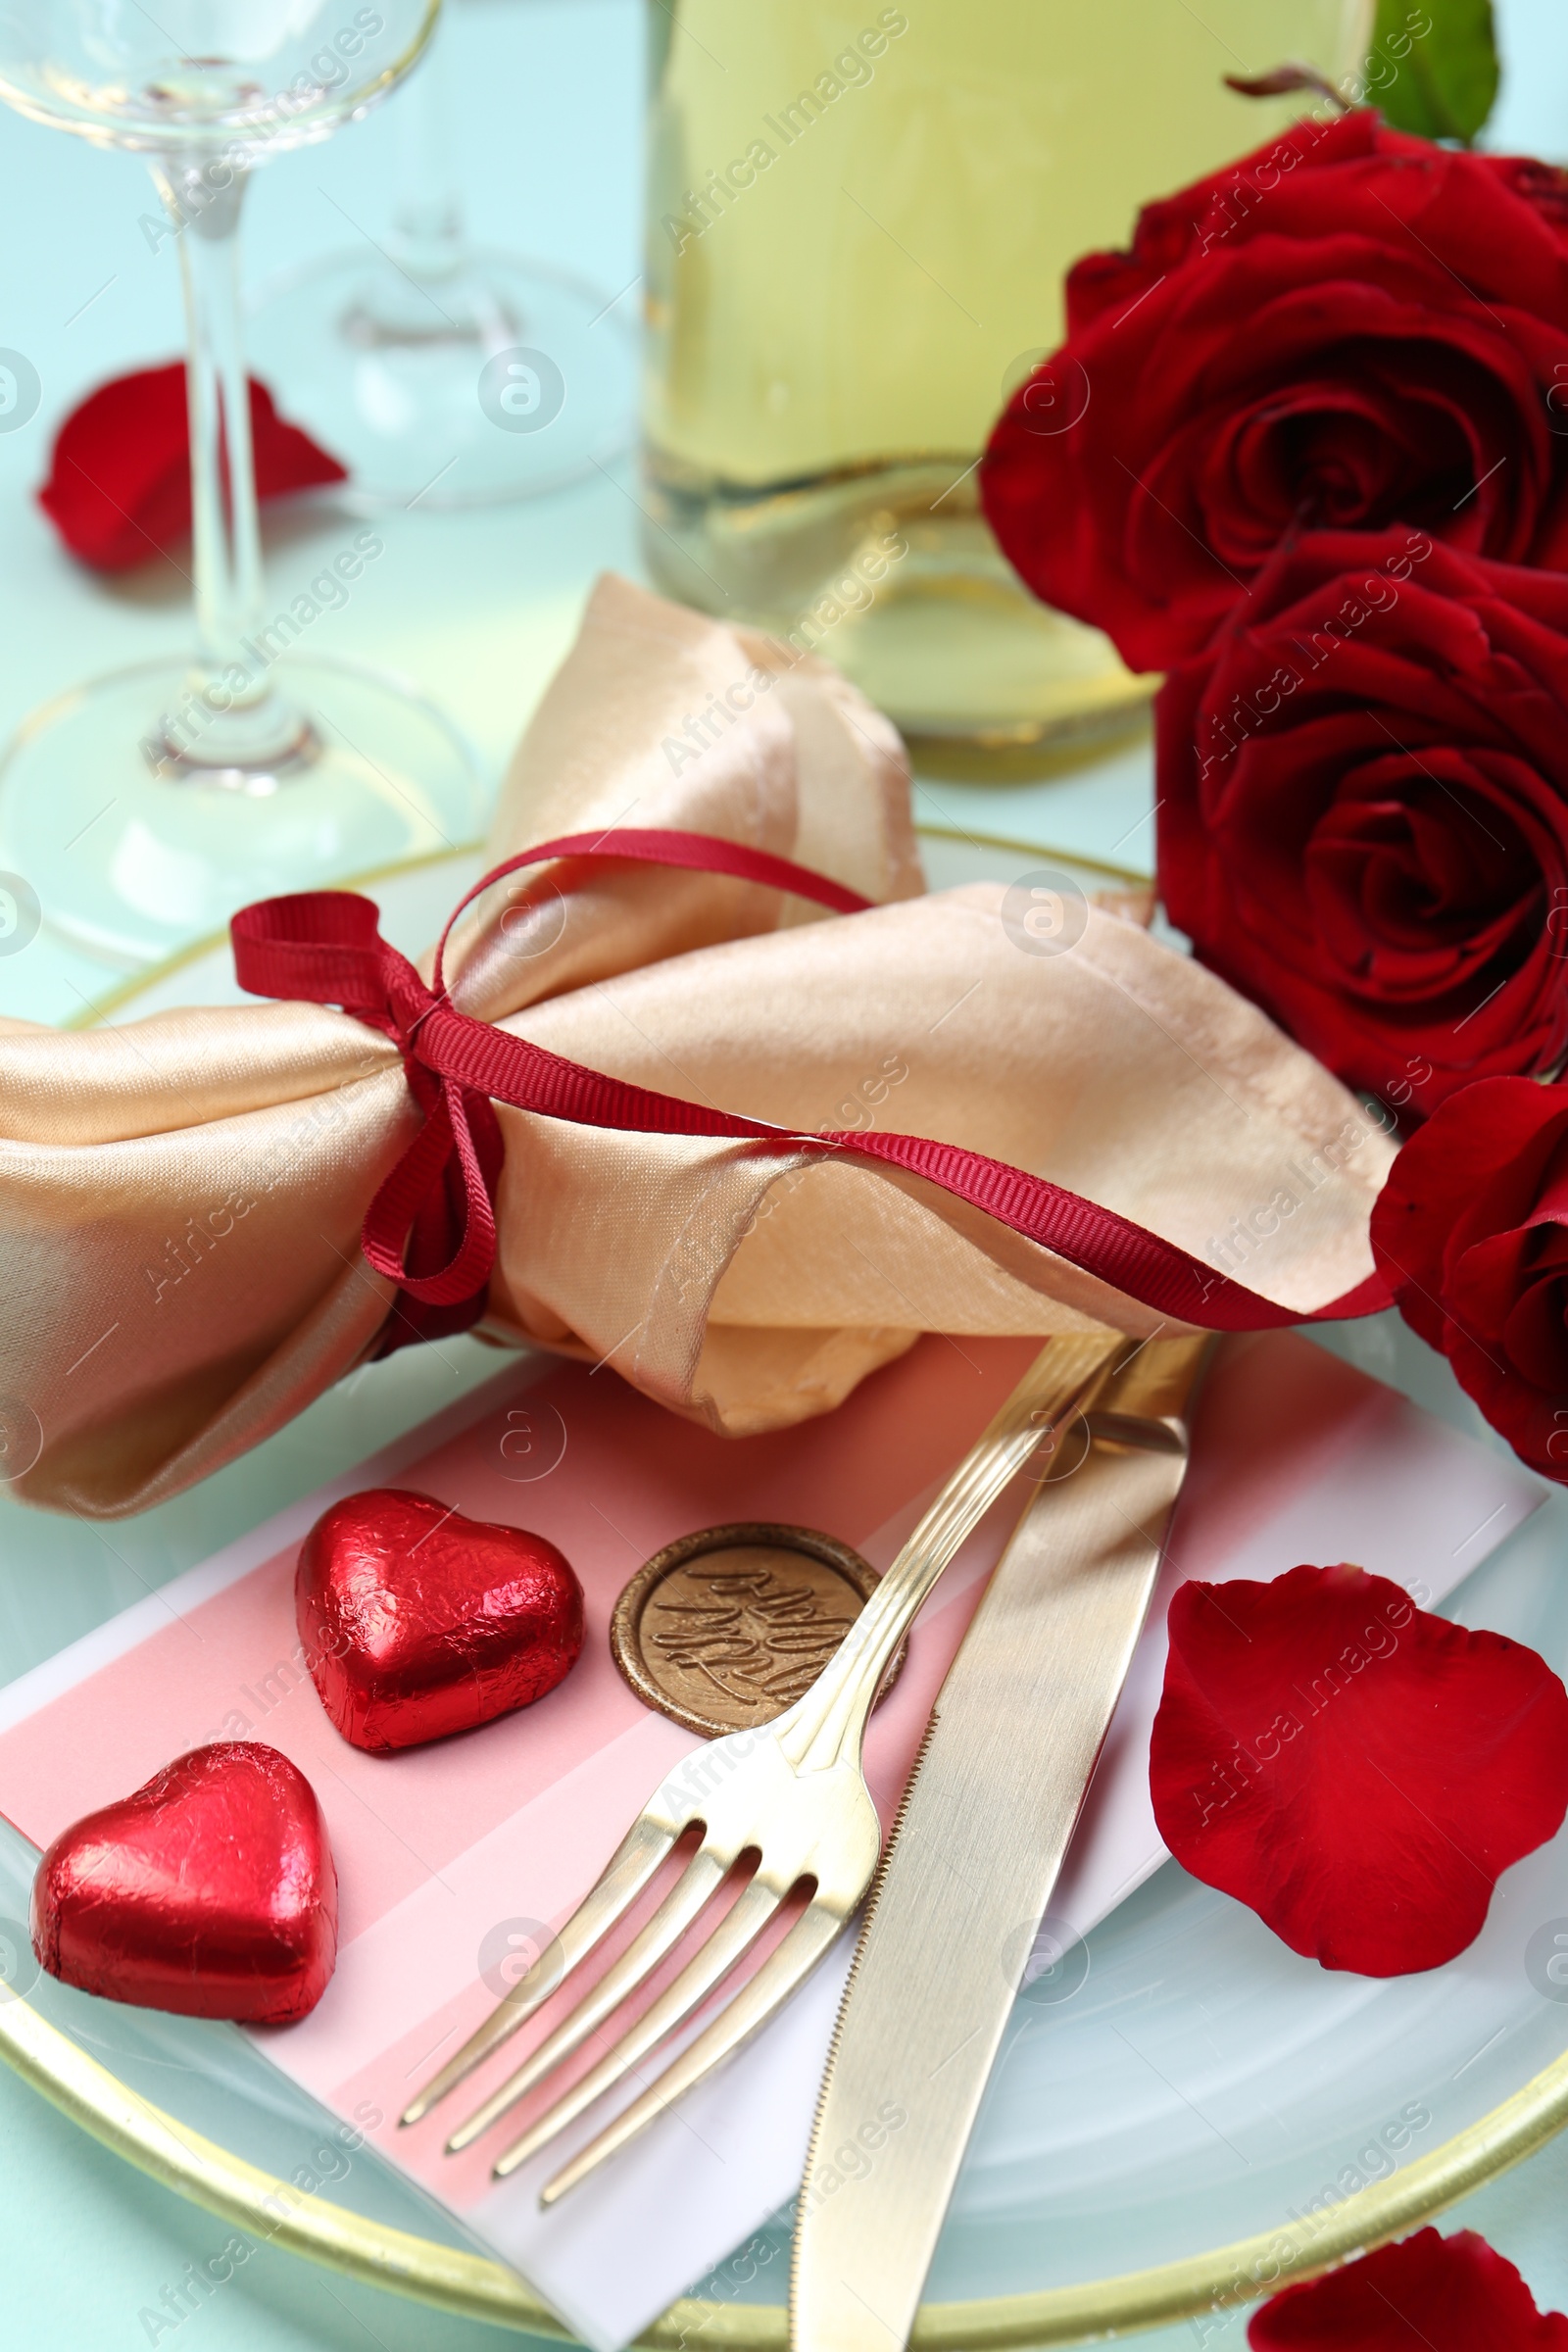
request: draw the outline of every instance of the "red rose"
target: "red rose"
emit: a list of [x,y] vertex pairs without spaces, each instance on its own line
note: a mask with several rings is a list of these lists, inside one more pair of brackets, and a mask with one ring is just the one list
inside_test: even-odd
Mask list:
[[[190,457],[184,363],[112,378],[85,398],[61,425],[53,448],[50,477],[36,495],[69,549],[81,561],[103,571],[125,570],[182,544],[191,530]],[[304,432],[280,416],[266,386],[250,380],[250,414],[258,497],[260,501],[346,479],[345,468]]]
[[1420,1116],[1473,1078],[1552,1068],[1568,1039],[1568,576],[1489,562],[1399,529],[1381,534],[1322,533],[1283,547],[1205,656],[1174,671],[1156,699],[1159,880],[1168,910],[1202,959],[1262,1006],[1344,1080]]
[[1447,1102],[1401,1150],[1373,1211],[1371,1231],[1374,1255],[1401,1312],[1419,1335],[1447,1356],[1460,1384],[1528,1464],[1549,1478],[1568,1482],[1568,1088],[1499,1077],[1467,1089]]
[[1378,528],[1399,518],[1454,545],[1496,558],[1568,569],[1568,180],[1539,164],[1446,150],[1390,129],[1361,110],[1328,124],[1304,120],[1277,142],[1142,213],[1131,252],[1088,255],[1067,277],[1067,342],[1009,402],[981,467],[983,505],[1005,554],[1041,598],[1106,630],[1134,668],[1163,667],[1199,650],[1288,530],[1304,526]]

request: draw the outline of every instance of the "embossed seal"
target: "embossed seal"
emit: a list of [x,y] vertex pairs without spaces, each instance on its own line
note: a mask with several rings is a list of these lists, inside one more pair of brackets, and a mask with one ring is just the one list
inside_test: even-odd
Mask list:
[[[611,1626],[612,1650],[619,1670],[644,1702],[693,1731],[711,1737],[771,1722],[807,1690],[828,1661],[874,1588],[878,1575],[851,1546],[815,1530],[780,1524],[736,1523],[686,1535],[655,1554],[622,1591]],[[883,1683],[883,1696],[904,1663],[901,1648]]]

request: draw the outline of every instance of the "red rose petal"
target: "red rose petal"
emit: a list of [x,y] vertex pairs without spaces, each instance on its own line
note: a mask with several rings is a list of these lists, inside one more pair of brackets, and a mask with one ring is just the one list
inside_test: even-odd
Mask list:
[[1400,2243],[1381,2248],[1321,2278],[1288,2288],[1265,2303],[1249,2324],[1248,2340],[1252,2352],[1568,2352],[1568,2316],[1540,2312],[1520,2273],[1475,2232],[1464,2230],[1445,2239],[1430,2227]]
[[1568,1810],[1568,1691],[1536,1652],[1494,1632],[1469,1630],[1419,1610],[1396,1584],[1347,1564],[1298,1567],[1270,1582],[1186,1583],[1171,1601],[1169,1664],[1151,1744],[1151,1788],[1158,1828],[1173,1856],[1196,1877],[1249,1904],[1291,1948],[1329,1967],[1382,1977],[1437,1967],[1464,1949],[1481,1931],[1498,1873],[1554,1835]]
[[[122,571],[178,546],[191,532],[189,447],[184,363],[126,374],[98,387],[67,417],[56,436],[49,478],[36,495],[70,550],[83,562],[103,571]],[[250,401],[258,498],[264,501],[346,478],[346,469],[300,429],[280,417],[266,387],[252,378]]]
[[37,1866],[32,1892],[32,1941],[41,1966],[62,1980],[96,1995],[186,2015],[272,2025],[292,2022],[315,2006],[334,1971],[337,1935],[337,1882],[325,1824],[309,1781],[287,1757],[262,1741],[217,1742],[179,1757],[132,1794],[83,1817],[54,1839]]

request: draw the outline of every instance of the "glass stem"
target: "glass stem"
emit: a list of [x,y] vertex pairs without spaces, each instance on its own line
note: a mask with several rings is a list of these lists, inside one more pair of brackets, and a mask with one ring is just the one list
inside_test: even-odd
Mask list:
[[230,155],[216,150],[206,157],[166,158],[153,166],[154,181],[175,227],[187,319],[187,403],[190,450],[197,664],[181,704],[164,713],[142,750],[156,773],[256,794],[274,791],[282,774],[298,772],[318,756],[319,742],[309,720],[270,680],[277,652],[263,622],[263,582],[248,378],[243,352],[236,240],[246,173]]
[[401,147],[400,194],[394,214],[390,245],[395,261],[415,278],[436,282],[456,275],[464,260],[464,229],[461,201],[454,167],[450,121],[450,32],[439,22],[420,67],[400,91],[396,114]]
[[[253,665],[241,648],[261,620],[262,572],[249,396],[241,328],[237,232],[246,179],[243,166],[216,157],[204,163],[170,159],[154,169],[154,178],[176,228],[187,321],[187,392],[190,443],[196,620],[200,662],[212,677]],[[259,699],[266,687],[259,677],[238,703]]]

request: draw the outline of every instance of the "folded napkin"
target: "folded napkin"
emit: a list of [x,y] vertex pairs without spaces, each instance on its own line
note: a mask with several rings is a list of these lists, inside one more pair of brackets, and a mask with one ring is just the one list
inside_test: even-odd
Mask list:
[[[808,867],[875,906],[844,917],[760,880],[597,858],[555,858],[489,891],[448,951],[445,985],[455,1008],[608,1078],[782,1129],[777,1139],[612,1129],[498,1102],[497,1244],[482,1331],[610,1364],[652,1398],[728,1434],[764,1432],[827,1410],[924,1329],[996,1336],[1221,1322],[1210,1288],[1281,1321],[1349,1302],[1373,1281],[1366,1223],[1392,1150],[1357,1101],[1219,979],[1092,906],[1044,953],[999,883],[922,897],[906,763],[895,730],[827,665],[607,579],[596,589],[580,636],[524,735],[502,793],[490,854],[630,826],[701,834]],[[0,1020],[0,1383],[7,1469],[26,1500],[99,1516],[144,1509],[254,1446],[398,1332],[398,1285],[360,1254],[362,1221],[422,1125],[395,1040],[327,1004],[170,1011],[119,1029],[70,1034]],[[1118,1221],[1112,1247],[1047,1246],[923,1173],[800,1143],[802,1132],[931,1138],[1062,1188],[1067,1210]],[[1188,1266],[1192,1305],[1175,1309],[1128,1270],[1127,1237]]]

